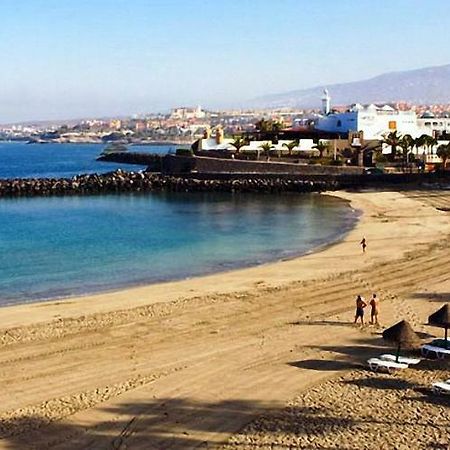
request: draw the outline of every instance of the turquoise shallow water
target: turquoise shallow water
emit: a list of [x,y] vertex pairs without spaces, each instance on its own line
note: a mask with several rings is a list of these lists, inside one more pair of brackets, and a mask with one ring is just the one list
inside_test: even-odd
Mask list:
[[319,246],[339,238],[351,229],[357,217],[345,202],[316,194],[294,195],[267,195],[203,193],[154,194],[81,197],[0,199],[0,304],[17,303],[89,293],[133,285],[189,277],[286,258],[313,250]]
[[[142,194],[89,197],[32,198],[0,199],[0,305],[63,297],[167,280],[179,279],[286,258],[313,250],[319,246],[338,239],[352,227],[356,219],[353,211],[343,202],[318,194],[300,195],[266,195],[203,193]],[[96,158],[104,146],[64,144],[30,145],[22,143],[0,143],[0,178],[31,177],[70,177],[82,173],[104,172],[117,169],[120,165],[95,162]],[[134,147],[132,150],[165,153],[175,149],[169,146]],[[122,166],[128,170],[140,170],[135,166]]]

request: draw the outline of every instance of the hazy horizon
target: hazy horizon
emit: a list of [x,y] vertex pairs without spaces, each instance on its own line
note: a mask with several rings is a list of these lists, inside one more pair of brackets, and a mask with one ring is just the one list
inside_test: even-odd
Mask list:
[[430,66],[441,66],[450,62],[450,36],[447,31],[450,20],[450,1],[432,0],[426,3],[417,0],[379,1],[375,6],[369,0],[319,1],[285,0],[275,5],[267,0],[186,0],[149,1],[141,0],[89,0],[59,2],[55,0],[4,0],[0,8],[3,21],[3,34],[0,43],[4,61],[0,77],[0,123],[116,116],[163,111],[179,105],[199,105],[213,109],[245,106],[246,101],[260,96],[324,85],[367,79],[388,72],[417,69]]

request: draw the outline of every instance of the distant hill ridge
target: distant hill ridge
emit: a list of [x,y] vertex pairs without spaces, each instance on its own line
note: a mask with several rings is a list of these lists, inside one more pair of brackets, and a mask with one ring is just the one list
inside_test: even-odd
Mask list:
[[450,103],[450,64],[441,66],[424,68],[420,69],[387,73],[369,79],[353,82],[318,86],[311,88],[264,96],[251,100],[251,107],[319,107],[323,89],[327,88],[332,99],[332,104],[339,105],[345,105],[355,103],[386,103],[398,101],[403,101],[420,104]]

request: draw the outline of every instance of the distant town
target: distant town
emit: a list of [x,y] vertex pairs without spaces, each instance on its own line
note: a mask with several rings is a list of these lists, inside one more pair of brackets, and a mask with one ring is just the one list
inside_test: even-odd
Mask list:
[[280,163],[284,157],[290,162],[295,158],[309,158],[309,164],[360,166],[370,167],[381,164],[397,162],[401,169],[432,170],[450,160],[450,104],[418,105],[401,102],[386,104],[354,104],[347,106],[334,106],[326,88],[321,96],[321,109],[296,109],[288,108],[252,110],[210,111],[200,107],[176,107],[166,114],[152,114],[131,117],[102,119],[88,119],[58,123],[33,123],[5,125],[0,127],[0,139],[14,141],[25,141],[31,144],[60,143],[83,143],[106,144],[105,152],[127,151],[127,145],[155,145],[173,144],[202,156],[239,159],[260,159],[261,154],[268,160],[275,155]]
[[[0,140],[20,140],[32,143],[103,143],[121,140],[131,144],[166,143],[190,143],[204,136],[207,130],[221,127],[226,138],[255,131],[257,122],[262,119],[271,120],[279,124],[282,129],[307,130],[322,129],[326,131],[361,131],[361,129],[346,129],[341,120],[341,130],[339,130],[339,115],[344,114],[360,106],[334,106],[327,105],[314,109],[295,109],[291,108],[214,111],[206,110],[200,107],[176,107],[166,114],[159,113],[107,119],[92,118],[80,120],[31,122],[0,125]],[[387,105],[394,111],[413,120],[427,132],[432,131],[439,134],[450,130],[450,104],[416,105],[399,102]],[[335,126],[330,123],[331,116],[336,119]],[[365,138],[376,138],[380,136],[369,136],[366,131]],[[381,129],[379,134],[390,131]],[[323,122],[325,116],[328,123]],[[387,111],[385,106],[384,116]],[[442,119],[440,125],[438,119]]]

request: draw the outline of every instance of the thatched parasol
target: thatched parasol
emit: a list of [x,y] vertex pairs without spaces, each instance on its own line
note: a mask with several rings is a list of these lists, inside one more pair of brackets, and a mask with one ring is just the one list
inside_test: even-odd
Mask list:
[[414,331],[408,322],[404,320],[387,329],[383,333],[383,339],[393,342],[397,343],[396,363],[397,362],[400,354],[400,350],[402,346],[410,346],[414,344],[419,341],[419,337]]
[[434,326],[441,327],[445,328],[445,335],[444,348],[448,348],[449,344],[448,337],[448,330],[450,327],[450,309],[449,304],[445,304],[445,305],[441,307],[438,311],[429,316],[428,321],[429,324]]

